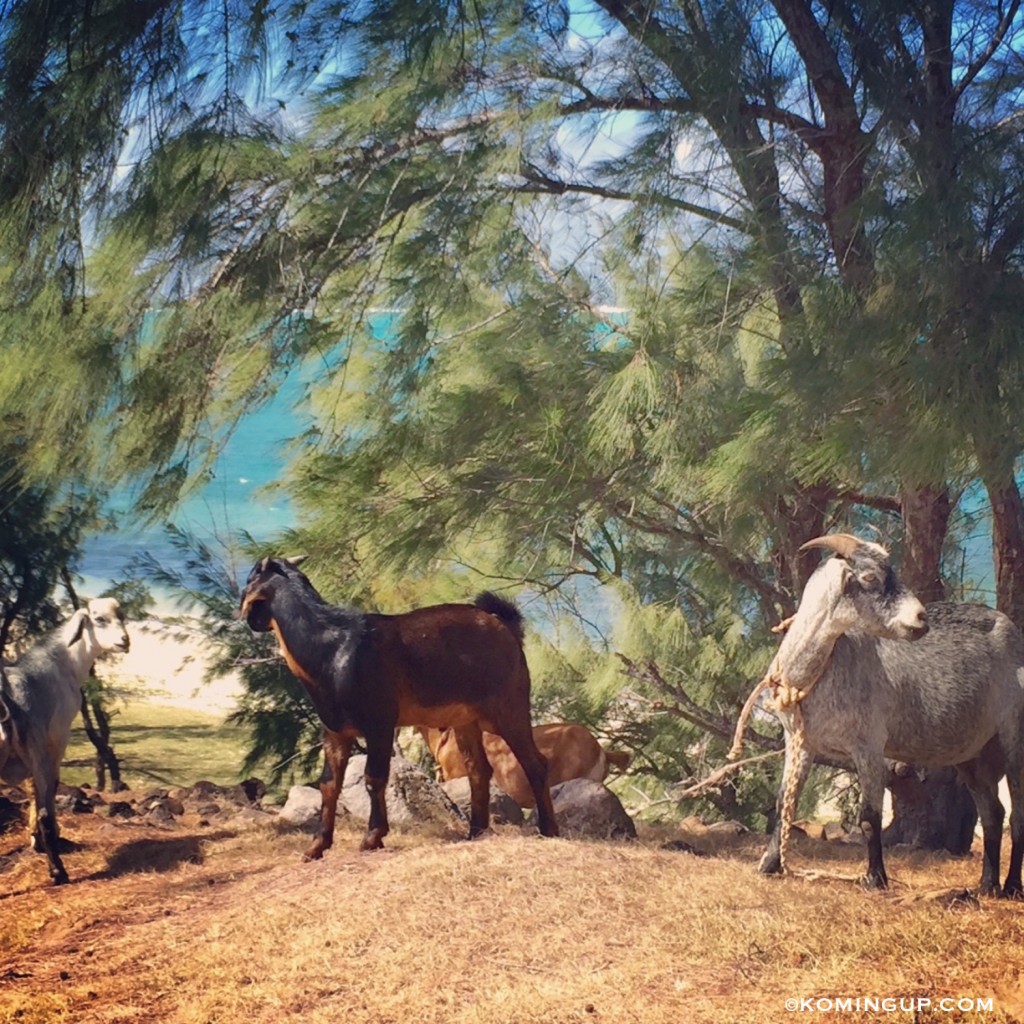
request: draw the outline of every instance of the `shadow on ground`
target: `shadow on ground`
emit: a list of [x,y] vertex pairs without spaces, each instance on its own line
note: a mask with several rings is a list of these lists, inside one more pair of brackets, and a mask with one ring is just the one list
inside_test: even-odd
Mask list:
[[206,858],[202,848],[207,843],[233,838],[237,833],[226,830],[199,836],[193,836],[139,839],[124,844],[113,851],[108,857],[106,869],[90,875],[90,879],[110,879],[137,872],[164,872],[173,870],[183,864],[202,864]]

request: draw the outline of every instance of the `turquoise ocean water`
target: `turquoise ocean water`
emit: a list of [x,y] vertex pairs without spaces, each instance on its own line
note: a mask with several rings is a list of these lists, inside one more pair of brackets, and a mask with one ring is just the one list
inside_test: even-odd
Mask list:
[[[304,399],[304,385],[300,374],[287,378],[269,403],[246,416],[223,444],[217,456],[210,481],[186,499],[168,517],[171,522],[207,543],[228,543],[244,530],[258,539],[270,538],[294,523],[294,511],[281,485],[290,443],[311,421]],[[111,499],[110,508],[123,517],[124,527],[112,532],[96,535],[86,543],[79,569],[85,592],[91,595],[107,586],[110,580],[123,576],[133,557],[145,551],[167,566],[180,569],[181,557],[168,540],[163,522],[144,526],[132,522],[132,495],[120,494]]]
[[[295,523],[295,514],[282,483],[291,443],[314,422],[306,397],[310,384],[332,377],[343,366],[350,347],[344,340],[330,350],[311,354],[282,380],[273,398],[244,417],[221,446],[208,484],[184,499],[167,519],[199,540],[223,546],[235,540],[244,531],[259,540],[272,538]],[[131,494],[121,494],[110,501],[110,509],[120,515],[124,525],[116,531],[95,536],[87,542],[78,570],[83,579],[85,594],[99,593],[113,579],[121,577],[135,555],[146,551],[169,568],[181,568],[181,556],[169,541],[163,523],[140,525],[133,521]],[[375,345],[388,346],[396,337],[399,311],[390,309],[369,310],[361,328]]]

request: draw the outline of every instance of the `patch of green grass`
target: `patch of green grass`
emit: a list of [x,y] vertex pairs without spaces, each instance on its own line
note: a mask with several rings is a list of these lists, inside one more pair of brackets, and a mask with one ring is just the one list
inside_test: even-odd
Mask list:
[[[222,718],[202,712],[166,706],[129,702],[119,707],[111,722],[111,743],[121,763],[123,781],[132,788],[159,786],[186,786],[205,779],[221,785],[234,784],[242,779],[242,764],[248,744],[247,730],[225,724]],[[85,782],[95,786],[94,749],[77,719],[61,773],[61,780],[77,786]]]

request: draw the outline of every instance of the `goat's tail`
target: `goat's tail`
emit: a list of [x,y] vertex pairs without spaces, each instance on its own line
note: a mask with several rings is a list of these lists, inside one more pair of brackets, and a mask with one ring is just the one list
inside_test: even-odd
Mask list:
[[473,604],[478,608],[500,619],[512,633],[521,644],[524,639],[524,626],[522,614],[512,602],[497,595],[492,592],[486,591],[478,595],[474,600]]
[[627,751],[614,750],[605,748],[604,753],[608,763],[620,771],[624,771],[628,766],[631,760],[631,753]]

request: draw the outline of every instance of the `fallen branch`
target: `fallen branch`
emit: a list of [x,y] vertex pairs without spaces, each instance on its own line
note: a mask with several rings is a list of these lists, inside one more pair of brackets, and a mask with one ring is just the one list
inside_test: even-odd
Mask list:
[[691,799],[701,795],[707,790],[719,786],[727,777],[738,769],[776,757],[782,754],[783,750],[776,750],[727,764],[713,772],[703,780],[690,786],[686,789],[672,794],[676,800]]

